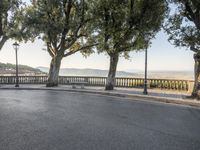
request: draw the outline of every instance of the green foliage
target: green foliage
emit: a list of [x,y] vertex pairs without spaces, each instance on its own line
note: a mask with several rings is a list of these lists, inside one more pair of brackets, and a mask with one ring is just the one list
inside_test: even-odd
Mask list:
[[[61,1],[53,0],[38,0],[32,5],[31,5],[24,10],[23,13],[24,26],[26,27],[25,34],[26,35],[25,39],[30,39],[34,40],[37,37],[41,38],[46,44],[49,54],[53,57],[58,55],[63,57],[68,56],[78,51],[84,50],[84,45],[89,49],[88,45],[92,44],[88,41],[88,35],[90,32],[87,27],[87,24],[89,19],[87,13],[88,9],[87,5],[89,4],[90,0],[59,0]],[[89,53],[93,51],[85,51]]]
[[144,49],[150,44],[150,40],[155,37],[155,35],[160,29],[160,27],[163,21],[167,11],[167,6],[164,0],[113,0],[115,1],[107,0],[101,1],[94,1],[90,6],[91,14],[93,14],[95,19],[93,21],[91,26],[94,29],[93,38],[100,44],[97,46],[98,52],[105,52],[108,54],[119,53],[128,58],[128,53],[132,50],[138,51]]
[[170,0],[171,3],[176,6],[176,10],[170,15],[165,25],[165,29],[166,31],[169,35],[169,41],[171,41],[174,45],[179,47],[179,46],[183,47],[183,46],[191,49],[192,51],[197,52],[200,50],[200,1],[196,0]]
[[0,3],[0,49],[1,49],[6,41],[10,38],[12,38],[19,39],[21,35],[21,27],[22,27],[20,22],[19,21],[19,11],[22,7],[23,5],[21,0],[1,0]]

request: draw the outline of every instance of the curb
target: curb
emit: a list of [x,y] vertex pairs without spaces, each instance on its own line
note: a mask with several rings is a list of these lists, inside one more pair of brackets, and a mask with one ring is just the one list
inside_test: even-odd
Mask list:
[[72,89],[54,88],[27,88],[29,87],[23,88],[23,87],[18,88],[0,87],[0,90],[41,90],[58,91],[76,92],[82,93],[95,94],[96,94],[108,96],[114,96],[119,97],[128,98],[133,100],[133,98],[140,98],[136,100],[140,101],[157,102],[165,103],[176,104],[180,105],[196,107],[200,108],[200,101],[194,100],[185,100],[173,98],[162,97],[154,96],[144,95],[134,94],[122,93],[118,93],[103,91],[83,90],[85,89]]

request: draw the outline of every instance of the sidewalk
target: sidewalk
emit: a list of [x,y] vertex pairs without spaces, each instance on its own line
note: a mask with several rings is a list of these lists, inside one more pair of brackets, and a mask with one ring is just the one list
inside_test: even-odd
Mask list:
[[129,98],[134,98],[151,101],[157,101],[161,102],[177,104],[193,106],[200,107],[200,101],[195,100],[191,99],[188,99],[185,97],[189,96],[189,93],[176,91],[170,91],[155,89],[148,89],[148,95],[143,95],[143,89],[135,88],[115,88],[115,90],[111,91],[105,91],[103,87],[86,86],[83,90],[79,87],[78,87],[75,89],[71,88],[73,87],[69,85],[60,85],[57,87],[46,87],[45,85],[41,84],[21,84],[19,88],[15,88],[15,85],[0,85],[0,90],[3,89],[9,89],[28,90],[51,90],[62,91],[77,92],[86,93],[99,94],[113,96],[117,96]]

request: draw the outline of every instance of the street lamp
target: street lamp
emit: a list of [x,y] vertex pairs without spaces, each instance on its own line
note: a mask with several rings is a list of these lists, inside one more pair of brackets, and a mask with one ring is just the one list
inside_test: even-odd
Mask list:
[[148,94],[147,89],[147,51],[148,47],[146,47],[145,52],[145,74],[144,85],[144,89],[143,94],[146,95]]
[[19,47],[19,45],[16,41],[14,44],[13,42],[13,47],[15,51],[16,57],[16,83],[15,87],[19,87],[19,83],[18,70],[18,54],[17,54]]

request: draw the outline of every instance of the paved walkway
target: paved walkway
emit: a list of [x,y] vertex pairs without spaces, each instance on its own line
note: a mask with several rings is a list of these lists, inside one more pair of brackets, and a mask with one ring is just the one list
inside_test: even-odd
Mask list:
[[60,85],[57,87],[47,87],[43,84],[21,84],[19,88],[15,88],[15,85],[0,85],[0,89],[19,89],[24,90],[22,89],[41,90],[60,90],[74,92],[90,93],[107,95],[114,96],[126,97],[131,98],[135,97],[142,98],[140,97],[145,98],[148,100],[153,99],[156,101],[158,101],[168,103],[182,104],[185,105],[196,106],[200,107],[200,101],[195,100],[186,98],[190,95],[190,94],[186,92],[175,91],[171,91],[155,89],[148,89],[148,95],[144,95],[143,93],[143,89],[137,88],[115,88],[115,90],[111,91],[106,91],[105,92],[104,87],[84,86],[86,87],[83,89],[80,88],[82,87],[78,87],[75,89],[73,89],[72,86],[68,85]]
[[182,107],[182,106],[145,101],[133,100],[138,98],[127,99],[123,97],[112,97],[103,95],[79,93],[51,90],[6,90],[0,90],[0,150],[200,150],[200,110],[193,107]]

